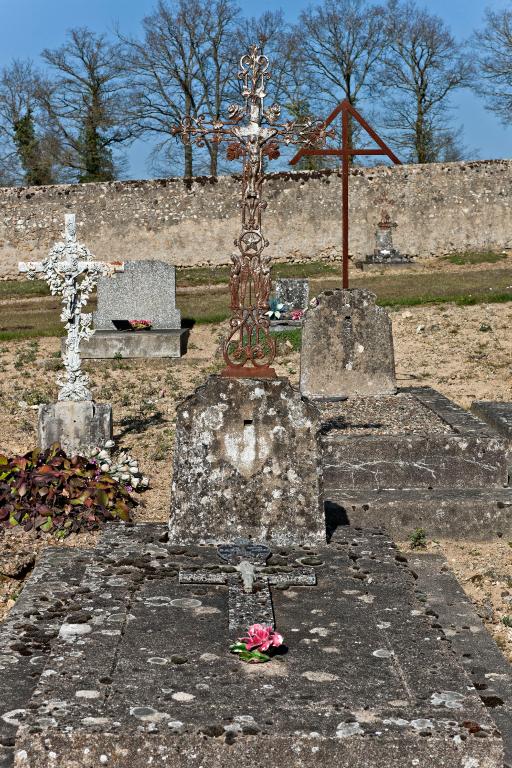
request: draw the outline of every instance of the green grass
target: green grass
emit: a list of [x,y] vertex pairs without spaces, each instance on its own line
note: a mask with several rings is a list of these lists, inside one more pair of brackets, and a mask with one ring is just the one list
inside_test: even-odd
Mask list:
[[442,295],[444,296],[429,295],[414,297],[405,297],[392,300],[378,300],[379,306],[392,307],[408,307],[432,304],[453,303],[460,306],[472,306],[481,303],[506,303],[512,301],[512,292],[506,292],[504,293],[497,293],[485,294],[481,293],[474,295]]
[[302,328],[296,328],[287,331],[277,332],[271,332],[271,336],[276,340],[276,345],[278,354],[283,354],[292,349],[286,349],[286,342],[290,342],[294,351],[297,351],[301,349],[302,337]]
[[42,328],[20,329],[9,331],[0,331],[0,342],[23,340],[34,338],[49,337],[60,337],[64,335],[64,330],[62,325],[52,326]]
[[506,255],[502,253],[490,252],[463,252],[449,255],[442,257],[442,259],[456,265],[473,265],[487,263],[495,263],[507,259]]
[[42,296],[50,295],[49,289],[46,283],[40,280],[8,280],[6,281],[0,281],[0,299],[21,297]]
[[[204,286],[228,283],[230,274],[230,267],[213,267],[209,267],[177,268],[177,287]],[[278,263],[273,265],[272,272],[274,278],[284,277],[303,278],[310,278],[321,277],[340,273],[341,267],[339,263],[329,263],[316,261],[300,264]]]
[[[467,270],[448,272],[439,271],[398,274],[357,274],[351,281],[351,287],[367,288],[377,295],[378,304],[392,308],[420,306],[426,304],[454,303],[464,307],[480,303],[497,303],[512,302],[512,268],[500,268],[489,270]],[[59,296],[40,302],[32,297],[38,294],[8,293],[7,286],[19,292],[19,287],[38,290],[37,282],[0,282],[0,290],[5,298],[8,294],[16,300],[0,305],[0,341],[18,340],[48,336],[62,336],[64,332],[59,318],[61,306]],[[184,319],[189,318],[196,323],[220,323],[229,317],[229,292],[227,286],[220,289],[210,290],[206,285],[203,290],[184,292],[178,290],[177,303]],[[327,270],[311,283],[311,292],[314,296],[324,290],[340,287],[339,265],[321,265]],[[299,331],[293,330],[278,335],[283,340],[289,339],[293,345],[299,344],[298,335]],[[314,264],[304,265],[281,265],[273,271],[276,277],[281,271],[281,267],[291,270],[298,266],[312,268]],[[93,311],[96,303],[93,297],[86,311]],[[39,285],[39,291],[45,286]]]

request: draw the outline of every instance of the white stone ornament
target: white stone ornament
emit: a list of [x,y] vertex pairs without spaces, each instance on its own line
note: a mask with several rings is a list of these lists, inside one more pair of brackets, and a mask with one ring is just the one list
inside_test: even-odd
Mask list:
[[82,312],[100,276],[112,276],[115,272],[124,270],[124,263],[108,263],[95,261],[90,251],[76,240],[76,222],[74,214],[65,214],[65,235],[64,242],[57,242],[44,260],[40,262],[19,262],[19,271],[27,274],[28,279],[35,279],[43,274],[53,296],[61,294],[63,307],[60,318],[65,324],[67,335],[63,357],[64,373],[57,378],[57,383],[60,387],[58,401],[84,401],[93,400],[89,387],[89,377],[81,370],[80,343],[82,339],[88,340],[95,333],[91,326],[93,315]]

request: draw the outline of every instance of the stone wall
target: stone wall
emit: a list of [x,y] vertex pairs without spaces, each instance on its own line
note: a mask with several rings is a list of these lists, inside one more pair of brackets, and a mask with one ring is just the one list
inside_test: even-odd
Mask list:
[[[62,232],[65,212],[76,212],[79,238],[101,259],[163,259],[179,265],[217,264],[228,263],[239,227],[238,199],[241,181],[237,175],[217,179],[198,178],[188,185],[181,179],[157,180],[0,189],[0,277],[17,276],[17,260],[41,258]],[[350,187],[351,222],[350,253],[358,258],[373,250],[375,227],[385,206],[399,225],[393,236],[400,251],[418,256],[438,255],[459,250],[512,248],[512,161],[493,161],[353,169]],[[318,172],[283,172],[269,175],[266,187],[268,207],[264,214],[265,233],[271,244],[271,257],[278,259],[339,258],[341,239],[341,183],[337,172]]]

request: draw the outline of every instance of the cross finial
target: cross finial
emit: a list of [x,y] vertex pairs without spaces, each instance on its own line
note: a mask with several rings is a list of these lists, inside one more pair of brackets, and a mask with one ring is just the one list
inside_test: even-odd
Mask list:
[[71,243],[76,241],[76,218],[75,214],[69,213],[65,215],[65,243]]

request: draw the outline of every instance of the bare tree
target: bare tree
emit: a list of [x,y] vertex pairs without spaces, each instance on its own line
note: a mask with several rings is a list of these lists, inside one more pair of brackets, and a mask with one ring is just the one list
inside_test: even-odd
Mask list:
[[378,66],[387,42],[384,8],[379,5],[372,4],[366,0],[323,0],[321,5],[309,8],[301,13],[293,34],[298,43],[298,48],[302,55],[299,60],[306,76],[304,86],[304,98],[315,108],[325,114],[345,97],[354,107],[359,101],[372,95],[374,91]]
[[113,150],[131,138],[131,133],[126,124],[126,87],[120,45],[109,42],[104,35],[98,35],[86,28],[77,28],[69,31],[67,42],[56,50],[43,50],[42,57],[55,73],[55,80],[41,91],[41,99],[61,143],[60,164],[81,182],[113,180],[119,170]]
[[503,123],[509,124],[512,117],[512,10],[506,9],[499,11],[494,11],[487,9],[485,13],[485,26],[474,34],[472,41],[476,56],[475,60],[476,70],[476,90],[484,99],[489,109],[499,116]]
[[[195,45],[196,36],[190,29],[190,38],[193,42],[197,67],[197,79],[200,85],[202,111],[213,121],[222,119],[232,91],[233,69],[233,53],[236,43],[235,22],[239,14],[239,8],[230,0],[217,0],[203,8],[202,49]],[[214,142],[206,141],[210,162],[210,175],[216,178],[218,171],[218,159],[219,145]]]
[[[215,120],[221,117],[228,97],[229,81],[232,76],[231,53],[234,23],[239,11],[233,0],[214,0],[209,4],[196,0],[159,0],[155,12],[143,20],[143,35],[141,39],[129,38],[119,35],[124,47],[124,54],[132,85],[131,120],[139,135],[152,134],[161,137],[155,152],[167,159],[167,165],[174,165],[178,145],[172,135],[172,130],[184,117],[193,118],[202,113]],[[204,165],[204,152],[193,145],[185,144],[183,148],[184,177],[191,177],[194,172],[194,165]],[[216,176],[218,168],[218,144],[205,142],[211,176]]]
[[[125,64],[129,73],[131,86],[130,115],[131,124],[139,136],[153,134],[161,139],[154,149],[155,154],[166,155],[169,163],[173,162],[177,145],[172,136],[172,130],[180,121],[182,117],[193,118],[197,113],[198,99],[196,54],[190,42],[188,28],[196,24],[199,3],[194,0],[186,23],[187,9],[185,1],[180,0],[172,6],[164,0],[159,0],[156,11],[142,20],[143,34],[141,39],[126,37],[118,33],[123,46]],[[184,174],[187,178],[193,175],[193,145],[184,145]]]
[[41,185],[54,182],[53,160],[56,150],[54,139],[45,121],[39,105],[38,94],[43,80],[30,60],[16,60],[0,72],[0,174],[4,184],[23,183],[29,185]]
[[442,19],[420,8],[411,0],[404,2],[390,0],[388,7],[388,30],[389,40],[381,73],[382,91],[386,101],[386,112],[384,123],[389,130],[395,144],[406,152],[410,161],[420,163],[434,162],[460,156],[459,134],[450,124],[450,98],[456,90],[471,83],[472,71],[461,45],[457,43]]

